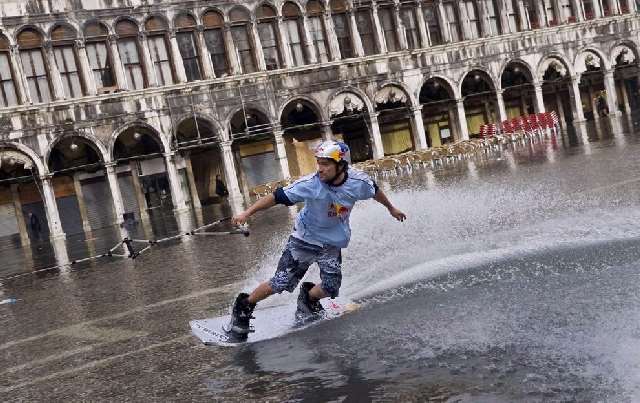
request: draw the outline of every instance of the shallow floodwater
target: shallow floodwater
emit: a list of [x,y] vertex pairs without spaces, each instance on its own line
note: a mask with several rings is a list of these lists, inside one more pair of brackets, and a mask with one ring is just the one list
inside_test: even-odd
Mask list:
[[[0,286],[0,298],[21,298],[16,305],[0,305],[0,392],[10,400],[113,399],[260,401],[454,401],[469,402],[590,401],[631,402],[640,400],[640,203],[640,138],[633,130],[633,123],[623,119],[621,131],[589,127],[585,136],[562,136],[512,147],[441,169],[420,169],[396,177],[378,178],[379,184],[410,218],[404,223],[394,222],[384,208],[371,201],[361,203],[352,214],[353,240],[344,255],[342,295],[364,304],[360,311],[278,339],[230,349],[203,347],[189,333],[187,321],[224,312],[237,291],[249,289],[272,274],[297,210],[280,207],[255,217],[251,237],[189,237],[155,246],[134,261],[109,259],[16,277],[15,267],[2,267],[8,273]],[[167,218],[153,236],[160,237],[181,230],[183,224]],[[293,315],[295,295],[281,295],[260,306],[290,302]],[[206,223],[225,212],[207,213]],[[308,277],[317,281],[318,273],[314,266]]]

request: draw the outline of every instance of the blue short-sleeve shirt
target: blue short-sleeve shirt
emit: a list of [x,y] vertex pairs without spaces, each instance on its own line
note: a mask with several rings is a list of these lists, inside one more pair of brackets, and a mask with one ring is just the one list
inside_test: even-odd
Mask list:
[[347,247],[351,236],[349,221],[350,214],[357,201],[373,198],[377,190],[377,186],[367,174],[354,168],[348,168],[346,180],[340,185],[335,186],[324,183],[319,177],[317,173],[306,176],[286,187],[277,189],[275,193],[276,203],[290,205],[301,202],[305,203],[304,207],[297,216],[293,236],[309,243],[320,245],[330,245],[342,248]]

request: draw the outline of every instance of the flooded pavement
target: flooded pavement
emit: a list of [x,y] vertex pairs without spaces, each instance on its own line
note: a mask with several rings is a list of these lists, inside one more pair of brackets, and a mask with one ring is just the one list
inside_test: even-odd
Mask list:
[[[410,220],[397,224],[375,201],[362,202],[352,213],[353,241],[344,254],[342,295],[363,303],[363,308],[338,320],[327,322],[282,338],[231,349],[203,347],[190,335],[187,321],[224,312],[237,291],[249,289],[272,274],[297,210],[279,207],[255,217],[251,237],[189,237],[155,246],[136,260],[108,259],[18,277],[9,257],[4,260],[0,299],[19,297],[18,304],[0,306],[0,392],[6,401],[81,400],[326,401],[438,401],[481,402],[592,401],[631,402],[640,400],[640,188],[640,137],[623,121],[623,135],[589,127],[585,142],[566,136],[510,148],[439,170],[422,169],[401,176],[379,179],[379,183]],[[291,302],[293,315],[295,295],[281,295],[260,306]],[[167,224],[157,234],[174,234],[181,225]],[[315,267],[310,274],[312,281],[319,276]],[[107,246],[118,236],[100,242]]]

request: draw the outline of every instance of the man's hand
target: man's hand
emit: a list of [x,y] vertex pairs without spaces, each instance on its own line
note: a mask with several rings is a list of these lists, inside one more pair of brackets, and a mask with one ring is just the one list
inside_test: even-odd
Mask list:
[[392,208],[389,208],[389,213],[397,220],[401,222],[403,222],[407,218],[405,214],[401,211],[394,207],[390,207]]
[[247,211],[245,211],[235,216],[231,220],[233,224],[238,226],[246,224],[247,221],[250,215]]

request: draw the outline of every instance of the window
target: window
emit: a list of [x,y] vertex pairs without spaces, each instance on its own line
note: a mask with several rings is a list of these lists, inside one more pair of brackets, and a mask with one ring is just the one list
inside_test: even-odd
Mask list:
[[486,8],[488,15],[489,23],[491,31],[490,35],[500,35],[502,32],[500,21],[500,17],[498,11],[499,10],[497,5],[496,0],[490,0],[486,2]]
[[176,38],[178,43],[178,47],[181,55],[188,83],[202,79],[201,68],[199,58],[199,53],[195,35],[195,31],[196,23],[192,16],[184,14],[177,17],[175,23],[177,31]]
[[425,22],[431,45],[434,46],[444,43],[437,11],[437,5],[432,3],[427,3],[423,5],[423,14]]
[[455,4],[449,1],[450,2],[443,3],[445,14],[445,20],[449,26],[450,33],[452,42],[457,42],[461,40],[461,32],[460,21],[458,11]]
[[327,46],[326,31],[322,15],[324,11],[320,1],[312,0],[307,3],[307,12],[309,27],[309,31],[314,49],[317,59],[317,61],[321,63],[329,61],[328,48]]
[[332,19],[342,58],[344,59],[354,57],[355,53],[352,44],[350,31],[349,18],[347,11],[347,7],[345,2],[341,0],[332,0],[330,4],[331,5]]
[[[613,15],[616,12],[615,7],[612,7],[612,1],[614,0],[602,0],[603,11],[603,15],[606,17]],[[585,3],[588,2],[593,2],[593,0],[585,0]],[[585,14],[586,12],[587,5],[585,4]],[[593,4],[592,7],[593,9]]]
[[372,19],[372,15],[370,10],[365,8],[366,9],[359,9],[356,14],[357,25],[365,55],[372,55],[377,52],[376,47],[376,43]]
[[571,23],[576,22],[576,17],[574,13],[572,4],[571,3],[572,0],[560,0],[560,9],[561,7],[560,13],[562,21],[563,22],[567,22]]
[[303,28],[300,11],[294,3],[288,2],[283,6],[284,22],[284,28],[286,39],[285,39],[288,44],[294,65],[299,66],[306,64],[305,53],[303,49],[302,36]]
[[518,3],[519,4],[518,0],[507,0],[505,4],[506,4],[506,10],[508,18],[509,23],[509,27],[512,32],[518,32],[523,30],[522,23],[520,16]]
[[387,51],[394,52],[400,50],[400,48],[396,34],[397,30],[395,22],[394,9],[389,7],[382,7],[378,9],[378,14],[384,35],[387,48]]
[[144,89],[145,83],[142,65],[139,53],[138,38],[138,27],[133,22],[127,21],[121,21],[116,26],[116,33],[118,37],[118,50],[124,69],[126,81],[129,89]]
[[226,52],[227,52],[223,29],[224,25],[222,16],[218,12],[210,11],[205,14],[203,18],[204,28],[205,28],[204,35],[206,46],[213,64],[214,72],[217,77],[222,77],[230,74]]
[[167,22],[158,17],[150,17],[145,24],[145,29],[147,33],[147,41],[151,58],[153,65],[153,72],[156,78],[156,81],[160,86],[173,84],[174,80],[168,44],[167,42],[168,28]]
[[108,49],[107,39],[108,33],[107,29],[104,25],[97,23],[90,23],[85,27],[84,34],[86,41],[85,47],[87,52],[90,66],[92,70],[97,89],[100,90],[107,88],[116,87],[115,79],[113,74],[111,58]]
[[64,92],[66,98],[74,98],[84,95],[82,88],[74,43],[77,35],[73,28],[63,25],[53,29],[51,35],[54,57],[63,85]]
[[[628,0],[619,0],[620,9],[621,13],[626,14],[630,12],[630,10]],[[631,0],[634,1],[636,0]]]
[[276,33],[277,29],[276,12],[269,6],[263,5],[258,8],[258,22],[257,27],[267,70],[275,70],[280,68],[283,66],[281,54],[278,44],[278,38]]
[[42,43],[43,39],[40,33],[32,29],[24,29],[18,36],[18,44],[20,51],[20,57],[32,102],[37,103],[43,103],[50,102],[52,98],[48,71],[45,65],[45,59],[43,54]]
[[407,45],[409,49],[416,49],[421,47],[420,34],[417,22],[417,17],[415,11],[416,5],[409,5],[401,8],[400,13],[401,17],[404,27],[407,41]]
[[469,21],[469,28],[470,30],[468,39],[474,39],[480,37],[480,22],[478,12],[474,0],[462,0],[461,5],[465,9],[467,17]]
[[550,26],[555,26],[559,24],[559,22],[557,18],[556,17],[555,9],[553,4],[554,0],[543,0],[543,1],[546,17]]
[[230,19],[232,23],[231,32],[236,49],[239,63],[243,73],[252,73],[256,71],[256,61],[254,57],[253,45],[250,39],[249,32],[249,12],[243,7],[236,7],[230,11]]
[[7,107],[17,105],[18,103],[17,95],[13,78],[14,77],[11,65],[9,42],[4,36],[0,35],[0,107]]
[[523,4],[529,20],[532,29],[537,29],[541,27],[544,20],[543,17],[542,21],[538,15],[538,10],[536,0],[523,0]]

